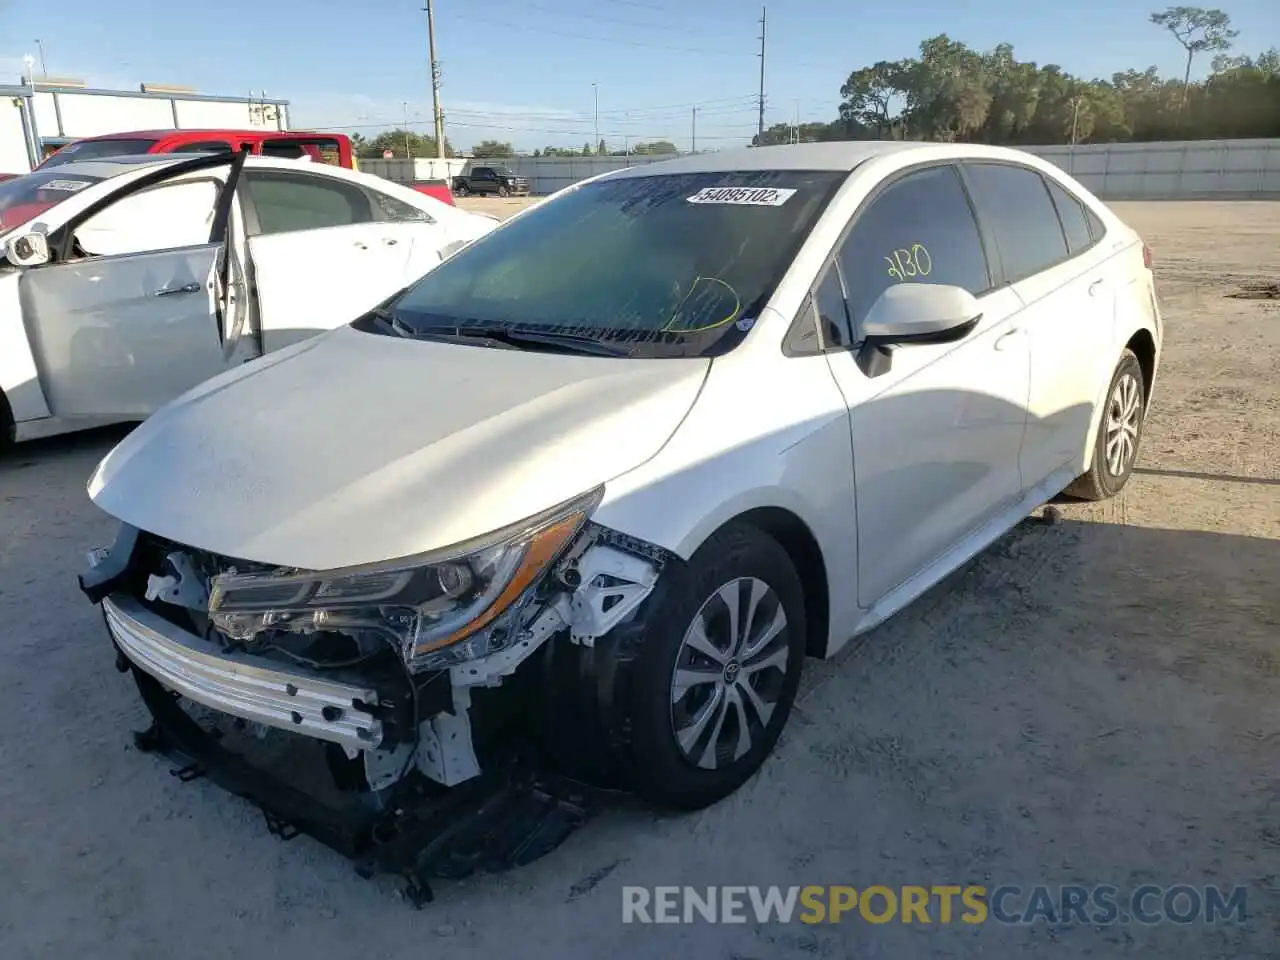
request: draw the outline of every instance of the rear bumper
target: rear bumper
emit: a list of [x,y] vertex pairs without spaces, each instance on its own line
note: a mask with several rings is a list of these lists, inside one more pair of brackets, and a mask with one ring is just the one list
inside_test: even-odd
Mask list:
[[358,708],[357,704],[377,705],[378,693],[372,688],[324,680],[308,672],[248,655],[228,653],[215,644],[175,626],[128,597],[114,596],[101,601],[106,624],[118,648],[132,664],[170,689],[213,710],[251,721],[360,750],[378,747],[383,735],[381,720]]

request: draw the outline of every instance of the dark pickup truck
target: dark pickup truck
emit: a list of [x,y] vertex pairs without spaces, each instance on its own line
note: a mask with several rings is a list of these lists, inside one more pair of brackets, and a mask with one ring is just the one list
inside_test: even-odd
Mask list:
[[455,177],[452,186],[454,194],[458,196],[492,194],[502,197],[513,196],[524,196],[530,194],[530,184],[529,179],[518,177],[504,167],[480,166],[473,168],[466,174]]

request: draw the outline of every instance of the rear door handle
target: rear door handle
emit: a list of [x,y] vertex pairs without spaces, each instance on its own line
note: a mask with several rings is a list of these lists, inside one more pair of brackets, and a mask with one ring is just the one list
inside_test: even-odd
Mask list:
[[364,250],[368,249],[368,245],[362,241],[355,241],[353,245],[358,249]]
[[186,294],[199,292],[202,288],[203,284],[194,281],[178,286],[165,287],[153,292],[152,296],[167,296],[181,294]]
[[382,242],[388,246],[393,246],[398,243],[398,239],[393,237],[384,237]]
[[1105,286],[1105,279],[1097,279],[1090,284],[1088,288],[1088,294],[1091,296],[1096,296]]
[[1008,348],[1012,343],[1012,338],[1021,336],[1022,332],[1021,328],[1013,328],[997,338],[993,345],[994,349],[1002,351]]

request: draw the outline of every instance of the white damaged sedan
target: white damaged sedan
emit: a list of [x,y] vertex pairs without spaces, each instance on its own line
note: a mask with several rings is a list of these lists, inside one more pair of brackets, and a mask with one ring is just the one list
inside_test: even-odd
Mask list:
[[[790,712],[806,656],[825,657],[904,606],[1060,491],[1095,499],[1117,494],[1131,474],[1158,364],[1162,333],[1146,245],[1099,201],[1058,169],[1022,152],[968,145],[829,143],[712,154],[612,172],[564,191],[464,249],[394,300],[342,328],[211,380],[160,411],[104,458],[88,485],[93,501],[123,524],[116,546],[96,552],[81,581],[156,718],[155,738],[225,771],[230,748],[201,741],[174,703],[283,734],[327,752],[332,780],[350,795],[383,796],[425,782],[444,795],[478,779],[513,739],[532,740],[557,769],[680,808],[700,808],[733,792],[766,761]],[[288,765],[249,769],[237,758],[235,788],[311,830],[325,818],[312,793],[281,793]]]
[[141,419],[204,379],[297,341],[340,325],[404,288],[462,245],[494,228],[497,219],[461,210],[387,180],[325,164],[227,154],[189,156],[148,154],[66,162],[0,183],[0,446],[110,422]]

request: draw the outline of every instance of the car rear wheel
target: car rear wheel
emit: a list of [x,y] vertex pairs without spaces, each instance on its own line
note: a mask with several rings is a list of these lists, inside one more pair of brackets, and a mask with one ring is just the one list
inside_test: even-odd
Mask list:
[[1103,500],[1117,495],[1128,482],[1138,454],[1146,410],[1146,387],[1141,366],[1135,354],[1127,348],[1122,355],[1109,386],[1089,471],[1074,481],[1064,490],[1068,495],[1086,500]]

